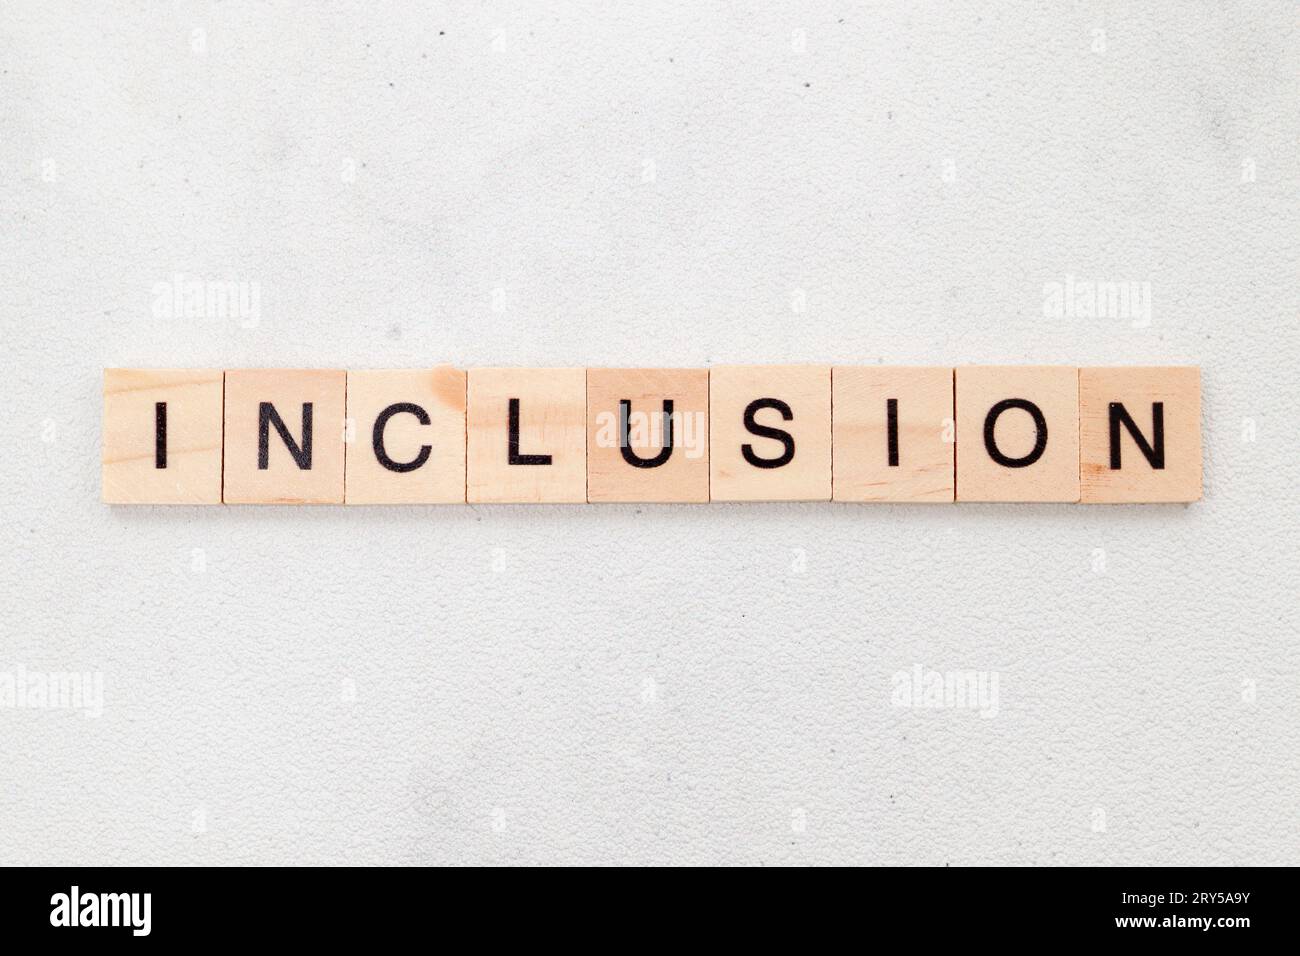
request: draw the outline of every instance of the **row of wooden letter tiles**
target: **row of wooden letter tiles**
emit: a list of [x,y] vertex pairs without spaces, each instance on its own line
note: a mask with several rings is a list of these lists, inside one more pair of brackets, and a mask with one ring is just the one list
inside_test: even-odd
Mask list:
[[967,366],[963,367],[733,366],[707,369],[439,368],[404,370],[104,370],[103,498],[111,504],[343,504],[785,501],[908,502],[1188,502],[1201,496],[1200,375],[1195,367]]

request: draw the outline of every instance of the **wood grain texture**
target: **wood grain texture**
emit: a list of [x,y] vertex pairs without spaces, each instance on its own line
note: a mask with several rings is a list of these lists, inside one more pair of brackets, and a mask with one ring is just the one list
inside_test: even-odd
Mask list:
[[[226,371],[225,410],[224,502],[234,504],[342,504],[344,497],[345,450],[344,437],[346,373],[341,370],[258,369]],[[266,468],[260,467],[261,405],[269,402],[301,453],[311,452],[307,467],[297,461],[273,423],[267,429]],[[305,405],[310,406],[311,439],[308,444],[304,433]]]
[[[832,371],[833,411],[833,499],[837,501],[866,502],[953,503],[954,497],[953,368],[947,367],[836,366]],[[891,464],[890,401],[895,402],[896,439],[893,450],[895,463]]]
[[[345,502],[349,504],[400,504],[463,503],[466,499],[466,371],[447,366],[425,369],[349,371],[347,378],[347,404],[351,441],[347,449]],[[404,410],[392,412],[399,404]]]
[[[956,496],[958,501],[1016,502],[1077,502],[1079,498],[1078,368],[1056,366],[968,366],[956,368]],[[1005,461],[996,460],[984,435],[991,416],[1003,403],[1013,403],[994,418],[990,445]],[[1042,418],[1041,423],[1021,403],[1029,404]],[[1045,439],[1040,450],[1036,451],[1038,440]],[[1005,462],[1029,462],[1018,466]]]
[[[1200,370],[1195,367],[1116,367],[1080,369],[1080,412],[1081,500],[1086,503],[1133,503],[1188,502],[1199,500],[1202,494],[1201,397]],[[1155,423],[1158,402],[1162,443],[1156,443]],[[1128,428],[1135,427],[1148,446],[1144,450]],[[1118,447],[1112,450],[1112,437],[1118,438]],[[1146,453],[1150,452],[1160,467],[1156,467]],[[1112,405],[1117,421],[1112,430]]]
[[[472,503],[577,503],[586,502],[586,370],[582,368],[475,368],[468,371],[467,436],[467,500]],[[519,432],[518,451],[520,456],[550,456],[549,464],[511,464],[509,456],[509,400],[518,399]]]
[[[223,371],[215,369],[105,369],[103,374],[102,499],[112,504],[220,504],[222,500],[222,421]],[[158,403],[165,403],[165,443],[159,456]]]
[[1200,369],[1192,367],[967,366],[963,367],[807,366],[725,366],[709,369],[484,368],[467,371],[446,367],[398,370],[108,370],[104,371],[103,498],[108,503],[349,503],[359,504],[776,501],[940,502],[963,501],[1131,503],[1196,501],[1202,494]]
[[[588,479],[587,492],[589,502],[708,502],[709,496],[708,420],[709,374],[707,369],[591,369],[587,370]],[[627,461],[621,447],[620,402],[629,403],[628,447],[637,460],[654,462],[662,454],[669,433],[673,439],[666,460],[653,467],[637,467]],[[671,427],[664,424],[665,401],[672,402]]]
[[[828,501],[831,497],[831,377],[830,366],[726,366],[710,369],[710,449],[711,501]],[[759,429],[775,429],[789,436],[793,443],[793,457],[783,440],[746,426],[746,413],[756,401],[766,406],[752,410],[752,423]],[[789,456],[789,462],[775,467],[759,467],[746,457],[746,448],[755,460],[774,463]]]

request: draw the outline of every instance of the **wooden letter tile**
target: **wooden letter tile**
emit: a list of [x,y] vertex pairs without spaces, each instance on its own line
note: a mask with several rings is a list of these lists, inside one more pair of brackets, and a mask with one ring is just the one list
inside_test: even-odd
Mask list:
[[710,370],[710,447],[711,499],[717,501],[825,501],[831,498],[831,369],[826,366],[730,366]]
[[953,369],[928,367],[876,367],[834,367],[833,372],[833,498],[837,501],[872,502],[953,502],[954,494]]
[[577,503],[586,501],[586,369],[476,368],[468,371],[467,438],[467,500],[472,503]]
[[222,416],[223,371],[210,369],[180,370],[105,369],[103,382],[102,497],[109,504],[221,504]]
[[709,498],[708,434],[709,374],[706,369],[594,369],[587,369],[588,500],[592,502],[707,502]]
[[464,503],[465,499],[465,430],[466,372],[444,365],[433,369],[348,371],[347,376],[347,402],[351,441],[347,447],[345,500],[349,504],[393,504]]
[[225,410],[224,502],[234,504],[339,504],[343,502],[345,453],[344,436],[346,373],[340,370],[309,370],[264,369],[226,371]]
[[1081,501],[1088,503],[1191,502],[1200,499],[1202,491],[1201,405],[1199,368],[1192,367],[1081,368],[1079,385],[1080,405]]
[[1078,369],[1074,367],[1040,366],[970,366],[956,368],[956,492],[958,501],[1073,502],[1079,501]]

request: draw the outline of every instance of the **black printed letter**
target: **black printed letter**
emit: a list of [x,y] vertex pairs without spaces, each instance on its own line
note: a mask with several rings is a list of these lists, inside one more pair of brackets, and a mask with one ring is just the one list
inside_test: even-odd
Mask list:
[[[1011,468],[1026,467],[1036,462],[1044,454],[1048,436],[1047,426],[1041,410],[1032,402],[1022,399],[1006,399],[995,404],[987,414],[984,426],[984,442],[989,456],[1000,465]],[[1032,416],[1036,430],[1036,440],[1033,448],[1028,455],[1021,458],[1011,458],[1003,454],[997,447],[995,437],[995,429],[998,417],[1007,409],[1022,409]]]
[[387,455],[383,442],[384,432],[389,419],[397,414],[406,413],[414,415],[421,425],[430,425],[430,417],[421,406],[411,403],[395,403],[384,409],[377,418],[373,429],[372,442],[374,453],[378,461],[385,469],[399,473],[404,473],[416,470],[427,462],[432,450],[430,445],[422,445],[415,458],[408,462],[396,462]]
[[898,400],[890,397],[887,401],[887,430],[888,452],[888,465],[896,468],[899,464],[898,431]]
[[167,469],[167,402],[156,402],[155,407],[155,469]]
[[663,401],[663,437],[661,450],[653,458],[643,458],[637,455],[630,446],[628,437],[631,402],[625,399],[620,401],[620,446],[623,458],[628,464],[638,468],[655,468],[667,462],[673,450],[673,431],[672,418],[674,403],[670,398]]
[[269,466],[269,425],[273,424],[299,468],[303,470],[312,470],[312,436],[313,402],[302,403],[302,441],[301,446],[295,443],[280,415],[271,402],[261,402],[259,406],[259,455],[258,466],[259,470],[267,470]]
[[508,464],[513,465],[552,465],[552,456],[548,454],[519,454],[520,437],[519,432],[520,410],[520,400],[516,398],[509,398],[508,427],[509,431],[508,440]]
[[794,418],[790,406],[783,401],[773,398],[759,398],[750,403],[744,413],[744,423],[746,430],[757,436],[780,441],[784,447],[784,453],[776,458],[770,459],[760,458],[754,453],[752,445],[747,443],[742,445],[742,453],[746,461],[754,467],[771,469],[781,467],[791,462],[795,453],[794,437],[784,430],[756,424],[755,413],[760,410],[770,408],[779,412],[784,421],[790,421]]
[[1120,432],[1121,422],[1128,431],[1138,447],[1153,469],[1162,470],[1165,466],[1164,434],[1163,427],[1163,402],[1152,402],[1153,440],[1149,445],[1122,403],[1112,402],[1109,406],[1109,425],[1110,469],[1117,470],[1121,469]]

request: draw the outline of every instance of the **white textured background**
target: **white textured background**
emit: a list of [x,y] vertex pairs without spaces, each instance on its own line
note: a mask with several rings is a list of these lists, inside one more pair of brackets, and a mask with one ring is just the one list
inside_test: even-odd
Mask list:
[[[1297,568],[1300,31],[1293,3],[769,4],[605,3],[393,5],[83,4],[6,2],[0,22],[1,616],[0,670],[102,670],[105,714],[0,709],[0,863],[430,862],[1296,863],[1300,834],[1300,655]],[[1197,364],[1204,366],[1206,500],[1190,507],[934,506],[479,507],[371,509],[109,508],[99,503],[100,370],[105,366],[410,366],[446,361],[462,364],[688,365],[727,362]],[[918,665],[999,673],[999,715],[891,707],[891,674]],[[1066,277],[1152,283],[1153,322],[1044,318],[1043,287]],[[261,320],[155,318],[152,288],[176,274],[259,283]]]

